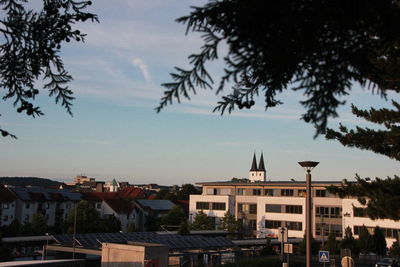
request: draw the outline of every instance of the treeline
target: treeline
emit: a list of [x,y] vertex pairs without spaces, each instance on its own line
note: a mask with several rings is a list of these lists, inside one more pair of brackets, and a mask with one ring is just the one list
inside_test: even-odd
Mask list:
[[41,187],[56,186],[65,185],[64,183],[45,178],[33,177],[0,177],[0,184],[4,184],[16,186],[25,186],[29,185],[34,186],[43,186]]

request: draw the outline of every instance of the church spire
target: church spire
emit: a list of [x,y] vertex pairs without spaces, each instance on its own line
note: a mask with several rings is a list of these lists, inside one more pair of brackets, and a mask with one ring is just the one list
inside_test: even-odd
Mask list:
[[253,159],[250,171],[257,171],[257,165],[256,156],[254,152]]
[[259,165],[257,170],[260,171],[266,172],[264,171],[266,171],[265,168],[263,156],[263,153],[261,153],[261,155]]

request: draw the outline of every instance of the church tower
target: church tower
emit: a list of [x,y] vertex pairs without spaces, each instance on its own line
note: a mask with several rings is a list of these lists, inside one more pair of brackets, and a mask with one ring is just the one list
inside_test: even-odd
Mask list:
[[261,153],[260,161],[257,168],[257,162],[255,153],[254,152],[251,168],[249,172],[249,179],[251,182],[262,181],[260,182],[265,182],[266,180],[266,171],[263,157],[263,153]]

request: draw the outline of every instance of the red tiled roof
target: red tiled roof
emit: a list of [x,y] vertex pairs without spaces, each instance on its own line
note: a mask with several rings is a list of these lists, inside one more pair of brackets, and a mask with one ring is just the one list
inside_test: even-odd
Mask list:
[[120,213],[129,213],[133,210],[134,206],[133,204],[128,201],[124,199],[119,198],[116,198],[112,199],[106,199],[104,200],[115,212]]
[[147,199],[149,200],[153,200],[157,198],[157,195],[156,194],[152,194],[148,196]]
[[108,199],[118,198],[117,194],[114,192],[82,192],[81,194],[83,195],[83,199],[89,201],[95,201],[99,202],[103,200]]
[[145,198],[146,196],[144,191],[140,188],[135,187],[131,186],[133,187],[128,187],[121,190],[117,192],[118,196],[125,199],[134,199]]
[[0,202],[11,202],[13,201],[18,198],[9,190],[2,184],[0,184]]

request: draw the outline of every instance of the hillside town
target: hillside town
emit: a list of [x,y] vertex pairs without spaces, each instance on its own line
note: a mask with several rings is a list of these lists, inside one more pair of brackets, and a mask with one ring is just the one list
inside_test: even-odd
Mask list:
[[[2,244],[3,251],[8,251],[9,255],[3,255],[3,260],[26,258],[44,259],[71,258],[65,251],[75,251],[73,259],[85,257],[86,253],[100,255],[105,242],[100,242],[95,246],[86,242],[93,242],[94,234],[110,243],[142,242],[162,244],[169,247],[166,258],[170,265],[175,261],[183,267],[188,259],[195,267],[199,261],[210,265],[232,262],[238,258],[266,254],[282,253],[281,241],[294,247],[300,259],[305,234],[306,218],[306,183],[302,181],[275,181],[269,177],[262,152],[259,159],[253,154],[248,178],[233,178],[227,181],[201,182],[195,185],[187,184],[180,186],[162,186],[155,184],[130,185],[129,183],[116,181],[104,182],[81,175],[76,176],[73,182],[51,187],[0,185]],[[330,186],[342,186],[341,181],[312,181],[312,234],[317,246],[331,252],[333,260],[342,253],[364,254],[368,252],[374,255],[398,255],[399,222],[391,220],[373,220],[367,216],[364,206],[355,198],[342,198],[326,189]],[[210,248],[199,250],[197,242],[215,242]],[[192,242],[180,240],[182,238],[191,238]],[[179,246],[179,242],[190,242],[183,246]],[[86,251],[95,248],[95,252]],[[104,255],[98,259],[104,261]],[[367,263],[370,258],[364,257]],[[219,247],[216,254],[215,246]]]

